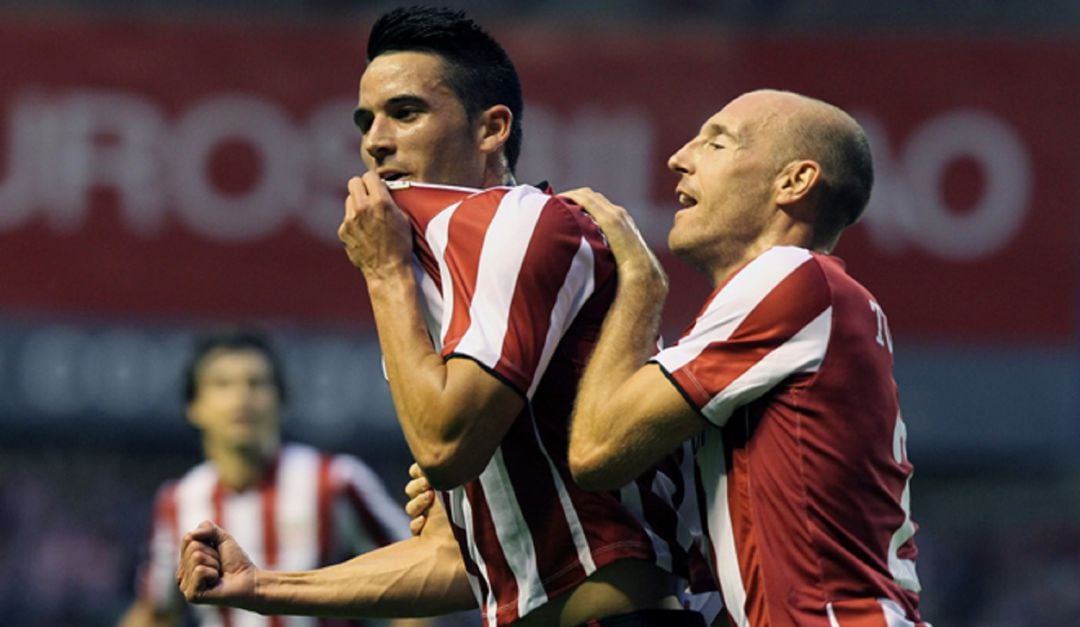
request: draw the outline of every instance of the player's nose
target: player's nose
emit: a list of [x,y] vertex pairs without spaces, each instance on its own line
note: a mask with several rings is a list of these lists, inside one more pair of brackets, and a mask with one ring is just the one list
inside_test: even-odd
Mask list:
[[395,143],[391,126],[385,116],[377,115],[368,131],[363,135],[363,150],[374,159],[376,163],[380,163],[395,150]]
[[690,141],[669,157],[667,164],[669,169],[678,174],[687,174],[691,172],[692,168],[689,150],[691,143]]

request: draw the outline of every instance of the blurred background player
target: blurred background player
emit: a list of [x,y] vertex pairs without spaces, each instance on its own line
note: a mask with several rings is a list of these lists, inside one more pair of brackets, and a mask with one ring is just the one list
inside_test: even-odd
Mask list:
[[[179,479],[165,483],[157,495],[147,556],[141,571],[136,601],[121,620],[121,627],[173,626],[183,624],[188,607],[175,586],[181,533],[206,518],[227,526],[242,540],[256,562],[267,567],[304,569],[332,563],[402,538],[408,532],[405,516],[374,473],[355,456],[327,454],[301,444],[281,442],[282,407],[286,399],[285,378],[278,357],[265,336],[253,330],[237,329],[205,334],[197,339],[183,378],[187,420],[200,432],[206,460]],[[230,608],[193,607],[198,625],[239,625],[275,627],[330,624],[325,619],[268,617]]]
[[921,621],[910,503],[911,464],[906,453],[907,436],[893,375],[893,343],[882,308],[868,290],[849,276],[842,261],[830,255],[842,232],[862,216],[873,184],[873,166],[864,130],[850,115],[833,105],[789,92],[762,90],[741,95],[707,120],[696,135],[670,158],[669,167],[681,177],[675,193],[681,206],[667,239],[671,250],[707,276],[715,288],[691,326],[675,344],[655,354],[655,338],[668,285],[665,274],[624,210],[589,189],[567,194],[593,215],[608,237],[619,268],[619,291],[582,379],[571,427],[570,464],[578,483],[592,490],[613,490],[689,439],[694,441],[698,489],[705,501],[708,551],[731,621],[740,626],[854,627],[859,626],[926,627]]

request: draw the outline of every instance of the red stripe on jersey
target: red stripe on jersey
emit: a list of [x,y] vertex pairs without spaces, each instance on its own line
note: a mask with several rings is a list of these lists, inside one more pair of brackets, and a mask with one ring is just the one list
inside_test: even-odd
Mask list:
[[888,627],[882,607],[876,599],[868,598],[832,602],[831,606],[839,627]]
[[443,260],[452,278],[453,300],[453,310],[451,321],[444,337],[442,356],[450,355],[471,325],[470,308],[472,298],[475,293],[480,258],[487,230],[506,192],[483,194],[463,201],[451,218],[448,227],[446,248],[443,255]]
[[[215,524],[223,525],[223,519],[224,487],[219,479],[215,483],[211,498],[212,504],[213,517]],[[224,607],[219,607],[218,609],[224,627],[231,627],[232,623],[232,611]]]
[[516,285],[507,322],[508,327],[496,369],[526,392],[530,387],[547,338],[553,309],[581,243],[580,226],[571,214],[571,209],[557,197],[551,197],[541,212],[529,241]]
[[728,339],[709,344],[695,360],[673,373],[673,377],[684,391],[692,397],[699,407],[703,407],[717,394],[797,333],[829,307],[830,295],[827,283],[816,261],[811,260],[802,264],[788,275],[757,304]]
[[[517,581],[501,549],[492,517],[479,480],[474,480],[463,486],[472,510],[473,536],[484,563],[488,580],[501,583],[494,591],[497,607],[497,620],[500,625],[516,621],[519,617],[517,608],[518,592]],[[481,612],[486,609],[481,605]]]
[[276,518],[276,498],[277,492],[275,483],[271,481],[264,484],[260,490],[263,532],[264,536],[264,557],[267,568],[272,568],[277,565],[278,555],[278,542]]
[[331,510],[334,487],[330,477],[330,471],[332,459],[330,456],[320,455],[317,483],[317,526],[319,559],[322,564],[331,559],[330,553],[331,549],[330,541],[335,532],[332,527],[333,523],[333,516]]
[[727,481],[727,501],[741,577],[746,594],[744,610],[750,624],[759,627],[767,627],[771,624],[768,613],[763,579],[762,564],[755,527],[753,523],[750,498],[749,458],[745,448],[732,449],[725,441],[725,453],[730,465]]

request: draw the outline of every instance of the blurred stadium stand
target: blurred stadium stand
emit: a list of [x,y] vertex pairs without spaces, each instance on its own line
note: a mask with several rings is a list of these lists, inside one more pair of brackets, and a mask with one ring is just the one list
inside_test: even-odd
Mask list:
[[[256,321],[279,337],[294,394],[286,429],[295,438],[365,456],[398,491],[408,460],[384,385],[362,285],[334,243],[343,182],[360,167],[349,115],[369,19],[394,2],[211,0],[0,1],[0,624],[12,627],[109,625],[129,599],[154,487],[199,459],[198,443],[181,418],[178,373],[193,330],[221,323]],[[524,76],[527,100],[523,179],[550,178],[559,189],[588,183],[629,206],[661,249],[673,202],[662,160],[713,110],[740,91],[763,86],[786,87],[824,97],[852,110],[870,130],[879,176],[870,212],[836,251],[879,297],[892,321],[901,394],[916,471],[913,493],[925,617],[940,627],[1080,626],[1080,370],[1077,356],[1080,246],[1076,155],[1080,146],[1080,1],[924,0],[877,2],[850,0],[593,0],[447,2],[467,9],[503,39]],[[674,337],[706,290],[701,280],[665,256],[676,287],[665,335]]]

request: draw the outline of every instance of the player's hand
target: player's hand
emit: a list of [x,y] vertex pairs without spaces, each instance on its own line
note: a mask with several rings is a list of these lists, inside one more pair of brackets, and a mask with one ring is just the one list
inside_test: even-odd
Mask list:
[[405,504],[405,510],[410,519],[410,529],[413,535],[420,535],[426,524],[432,507],[435,502],[435,493],[417,463],[413,463],[409,469],[409,474],[412,478],[405,487],[405,491],[410,500]]
[[619,273],[620,281],[635,280],[645,281],[653,288],[661,292],[658,296],[666,296],[667,288],[667,277],[661,264],[649,248],[629,213],[626,209],[611,202],[603,195],[589,188],[582,188],[558,194],[577,204],[593,218],[605,236],[616,261]]
[[412,231],[407,218],[394,201],[385,183],[374,172],[370,171],[361,176],[351,178],[348,183],[349,194],[345,202],[344,218],[338,230],[338,235],[351,262],[362,271],[368,281],[380,279],[400,270],[410,268],[412,249]]
[[228,532],[208,521],[203,521],[196,529],[185,534],[182,540],[180,562],[177,572],[177,583],[186,600],[193,603],[252,608],[254,602],[256,568],[250,559]]

